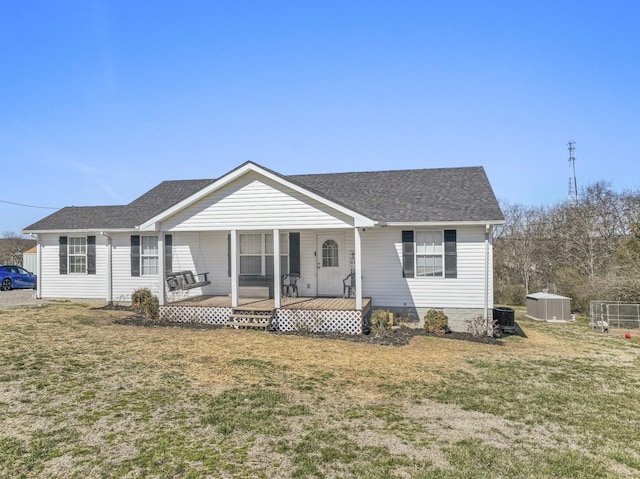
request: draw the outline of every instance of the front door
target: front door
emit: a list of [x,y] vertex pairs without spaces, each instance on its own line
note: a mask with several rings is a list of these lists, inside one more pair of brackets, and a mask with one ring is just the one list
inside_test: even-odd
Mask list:
[[331,234],[318,234],[316,254],[318,277],[318,296],[342,296],[343,276],[345,269],[343,263],[345,256],[343,253],[344,241],[343,233],[333,233]]

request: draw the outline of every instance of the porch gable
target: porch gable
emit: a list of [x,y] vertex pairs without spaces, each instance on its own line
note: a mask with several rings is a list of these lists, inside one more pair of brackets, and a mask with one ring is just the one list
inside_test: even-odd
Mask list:
[[[209,185],[141,224],[139,229],[145,231],[161,229],[188,230],[200,225],[200,221],[213,219],[220,226],[206,229],[252,228],[263,229],[283,227],[282,218],[291,219],[302,223],[294,223],[292,227],[326,228],[345,227],[372,227],[377,222],[298,184],[290,181],[278,174],[251,162],[247,162]],[[237,221],[247,218],[252,218],[251,222],[245,226]],[[266,221],[263,225],[259,220]]]

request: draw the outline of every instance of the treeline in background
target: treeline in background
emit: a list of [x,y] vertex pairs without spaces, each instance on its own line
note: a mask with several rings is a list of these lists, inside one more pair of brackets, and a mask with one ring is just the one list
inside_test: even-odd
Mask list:
[[572,298],[572,309],[579,312],[588,312],[590,300],[633,302],[640,303],[640,191],[615,192],[607,182],[598,182],[583,189],[576,200],[552,206],[524,206],[519,204],[501,203],[506,223],[494,231],[494,300],[496,304],[524,305],[527,294],[545,290]]

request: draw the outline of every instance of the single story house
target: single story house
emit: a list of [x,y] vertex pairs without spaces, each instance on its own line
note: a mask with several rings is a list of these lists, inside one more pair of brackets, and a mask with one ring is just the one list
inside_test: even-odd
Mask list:
[[[286,330],[304,325],[313,329],[360,333],[366,313],[373,308],[386,308],[418,321],[430,307],[442,310],[449,316],[451,329],[465,330],[465,321],[480,315],[487,317],[493,305],[492,254],[492,228],[505,221],[483,167],[470,167],[300,175],[286,176],[249,161],[216,179],[165,181],[125,206],[66,207],[23,229],[37,239],[37,297],[102,299],[108,302],[128,302],[134,290],[146,287],[159,297],[161,317],[171,320],[224,323],[232,312],[248,302],[267,301],[274,312],[272,328]],[[175,273],[187,271],[199,276],[193,288],[176,281]],[[295,299],[283,294],[292,291],[281,279],[292,272],[297,278]]]

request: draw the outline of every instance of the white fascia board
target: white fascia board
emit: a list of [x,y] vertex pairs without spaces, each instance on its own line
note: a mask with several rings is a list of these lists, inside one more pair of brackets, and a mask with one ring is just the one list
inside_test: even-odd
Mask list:
[[340,212],[350,217],[354,218],[354,226],[367,227],[373,226],[375,222],[368,218],[345,207],[333,202],[302,187],[288,181],[264,169],[253,163],[250,162],[232,171],[215,181],[211,184],[156,216],[148,220],[139,227],[140,230],[158,230],[157,224],[167,218],[178,212],[226,185],[239,178],[249,171],[255,172],[273,181],[289,188]]
[[102,228],[88,229],[63,229],[41,230],[22,230],[21,233],[24,234],[84,234],[93,233],[100,234],[101,232],[108,233],[137,232],[137,229],[131,228],[120,228],[122,229],[114,228],[110,229],[106,228]]
[[441,227],[464,226],[473,226],[500,225],[505,223],[505,220],[488,220],[484,221],[461,221],[439,222],[386,222],[384,226],[405,227]]

